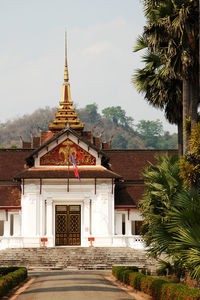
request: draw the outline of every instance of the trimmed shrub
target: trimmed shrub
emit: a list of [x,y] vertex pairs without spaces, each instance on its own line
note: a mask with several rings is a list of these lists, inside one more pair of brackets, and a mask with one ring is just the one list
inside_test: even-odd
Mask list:
[[[119,280],[123,282],[124,282],[124,271],[134,272],[138,272],[138,267],[134,266],[113,266],[112,268],[112,272],[113,276],[114,276]],[[127,279],[128,281],[128,278]]]
[[172,283],[166,281],[156,277],[145,275],[141,273],[132,271],[135,270],[139,271],[137,267],[130,267],[116,266],[112,268],[113,275],[119,280],[123,281],[124,283],[129,284],[135,289],[143,292],[150,295],[155,300],[200,300],[200,290],[198,289],[188,287],[180,284]]
[[129,273],[129,278],[130,286],[131,286],[135,289],[140,291],[141,289],[141,279],[146,275],[141,274],[143,273],[136,272],[132,272],[134,273]]
[[[17,268],[16,266],[15,271],[8,273],[8,274],[1,277],[0,278],[0,297],[6,295],[11,289],[17,285],[27,277],[27,269],[25,268]],[[9,267],[8,269],[10,269]]]
[[199,300],[200,298],[200,290],[198,289],[188,287],[180,284],[172,283],[166,283],[162,285],[161,294],[160,298],[157,299],[166,300],[172,300],[170,299],[177,300]]
[[0,277],[9,274],[7,273],[13,272],[19,269],[19,267],[0,267]]
[[162,288],[163,284],[164,284],[168,283],[164,280],[157,278],[159,279],[155,279],[152,283],[151,288],[151,294],[153,297],[153,299],[158,300],[162,299],[161,298]]
[[129,278],[129,274],[133,272],[132,270],[126,270],[124,271],[123,272],[123,283],[128,284],[130,284]]
[[146,276],[144,275],[141,279],[141,291],[142,291],[147,294],[152,295],[152,284],[155,279],[154,277],[146,275]]
[[125,266],[115,266],[113,267],[112,268],[112,273],[118,280],[123,281],[123,274],[122,274],[124,270],[125,272],[126,268]]
[[133,272],[138,272],[139,270],[140,269],[136,266],[130,266],[126,267],[127,270],[131,270]]

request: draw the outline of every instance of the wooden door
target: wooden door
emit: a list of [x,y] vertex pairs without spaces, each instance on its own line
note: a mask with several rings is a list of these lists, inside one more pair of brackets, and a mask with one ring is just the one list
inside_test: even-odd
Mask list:
[[56,213],[55,228],[56,242],[56,246],[69,245],[73,246],[76,245],[80,245],[81,231],[81,209],[80,205],[56,205]]

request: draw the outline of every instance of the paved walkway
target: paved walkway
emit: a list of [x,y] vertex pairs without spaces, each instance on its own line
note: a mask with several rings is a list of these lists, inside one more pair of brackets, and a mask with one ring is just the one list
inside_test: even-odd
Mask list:
[[87,300],[89,299],[93,300],[127,300],[127,299],[131,300],[135,299],[119,287],[115,285],[104,277],[111,275],[111,271],[76,271],[55,271],[31,272],[28,274],[32,277],[35,277],[35,279],[29,287],[16,298],[16,300],[58,300]]

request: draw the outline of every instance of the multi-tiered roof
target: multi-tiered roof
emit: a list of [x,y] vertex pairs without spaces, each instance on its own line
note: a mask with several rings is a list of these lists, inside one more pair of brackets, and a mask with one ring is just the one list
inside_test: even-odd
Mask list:
[[65,61],[64,78],[64,82],[62,88],[62,98],[60,102],[58,103],[60,104],[55,115],[55,120],[54,118],[53,123],[49,123],[49,130],[53,132],[55,134],[57,133],[68,126],[79,133],[80,134],[84,128],[84,123],[81,123],[77,113],[75,111],[71,97],[69,78],[67,59],[67,43],[66,34],[65,37]]

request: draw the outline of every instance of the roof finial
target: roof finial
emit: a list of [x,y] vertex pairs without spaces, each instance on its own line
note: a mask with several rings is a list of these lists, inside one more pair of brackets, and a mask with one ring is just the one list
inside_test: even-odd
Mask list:
[[69,81],[68,67],[67,62],[67,33],[65,30],[65,62],[64,77],[64,81],[67,82]]

